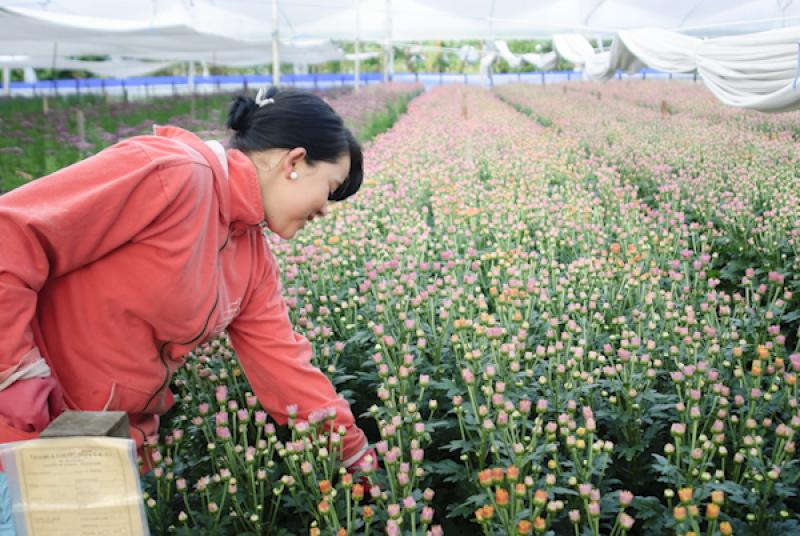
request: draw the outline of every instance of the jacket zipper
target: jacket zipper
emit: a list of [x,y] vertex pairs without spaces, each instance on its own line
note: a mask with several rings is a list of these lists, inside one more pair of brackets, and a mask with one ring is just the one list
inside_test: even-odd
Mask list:
[[[174,341],[164,341],[159,348],[158,355],[164,369],[164,378],[158,389],[153,393],[139,413],[145,413],[147,409],[154,399],[168,384],[171,378],[169,367],[165,355],[165,350],[169,344],[174,344]],[[191,344],[202,338],[208,326],[210,319],[217,307],[219,302],[219,292],[218,292],[213,306],[207,317],[201,330],[198,335],[194,337],[189,341],[176,343],[183,345]],[[230,231],[226,237],[225,241],[219,249],[218,254],[224,249],[228,242],[230,237]]]

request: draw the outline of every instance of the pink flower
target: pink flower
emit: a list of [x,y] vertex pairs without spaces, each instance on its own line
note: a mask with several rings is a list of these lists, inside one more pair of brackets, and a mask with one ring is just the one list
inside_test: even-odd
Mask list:
[[619,521],[621,526],[626,530],[630,530],[634,524],[635,521],[633,517],[622,511],[619,516]]
[[431,507],[425,506],[422,511],[420,519],[422,523],[427,524],[431,522],[433,518],[434,511]]

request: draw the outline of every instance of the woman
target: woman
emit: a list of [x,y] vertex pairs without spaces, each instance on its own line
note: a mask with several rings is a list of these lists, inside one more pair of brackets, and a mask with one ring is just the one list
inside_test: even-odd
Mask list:
[[175,402],[168,386],[172,375],[192,349],[226,330],[257,399],[279,424],[287,421],[287,405],[297,403],[299,420],[315,409],[336,407],[336,425],[346,426],[342,464],[351,471],[376,459],[349,408],[322,373],[310,364],[312,350],[307,340],[293,332],[281,294],[278,265],[262,232],[261,223],[284,239],[291,239],[307,222],[326,214],[328,201],[340,201],[356,193],[362,181],[362,150],[339,116],[321,99],[306,92],[273,89],[255,98],[237,97],[229,111],[228,126],[234,131],[228,152],[180,128],[156,127],[154,135],[131,138],[78,163],[0,197],[0,419],[0,443],[34,438],[63,410],[126,410],[130,420],[130,433],[138,445],[156,441],[159,419]]

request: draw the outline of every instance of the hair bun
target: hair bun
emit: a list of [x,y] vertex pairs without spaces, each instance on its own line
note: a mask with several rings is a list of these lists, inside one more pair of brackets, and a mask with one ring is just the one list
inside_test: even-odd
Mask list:
[[250,119],[253,112],[258,109],[258,105],[256,104],[254,99],[248,96],[237,96],[234,100],[229,110],[227,124],[228,128],[238,132],[246,131],[250,125]]

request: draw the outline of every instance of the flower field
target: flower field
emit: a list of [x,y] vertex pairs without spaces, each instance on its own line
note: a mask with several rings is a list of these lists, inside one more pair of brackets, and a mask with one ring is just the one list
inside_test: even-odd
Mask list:
[[158,466],[145,477],[149,522],[154,533],[207,534],[598,534],[758,535],[776,532],[800,534],[800,476],[795,435],[800,428],[797,277],[798,223],[797,115],[765,116],[726,109],[692,84],[642,82],[561,87],[506,86],[493,92],[461,87],[438,88],[412,101],[407,114],[366,148],[366,182],[360,193],[295,240],[272,245],[283,266],[284,292],[295,324],[315,345],[315,361],[350,402],[379,454],[381,470],[352,478],[336,468],[339,435],[326,427],[326,412],[277,430],[252,395],[225,338],[197,349],[173,382],[179,404],[163,422],[163,443],[153,448]]
[[[193,99],[186,97],[162,98],[146,101],[128,101],[111,100],[95,95],[48,100],[48,114],[43,114],[43,102],[37,99],[13,99],[0,103],[0,194],[71,164],[127,137],[152,133],[153,124],[168,124],[189,129],[205,139],[226,139],[229,134],[224,127],[227,110],[233,97],[227,94],[202,94]],[[335,108],[359,139],[370,139],[390,126],[410,98],[419,93],[421,88],[412,84],[367,85],[358,95],[347,89],[335,88],[317,92]],[[84,114],[84,138],[79,135],[78,110]]]

